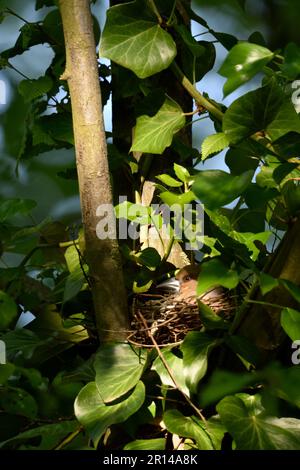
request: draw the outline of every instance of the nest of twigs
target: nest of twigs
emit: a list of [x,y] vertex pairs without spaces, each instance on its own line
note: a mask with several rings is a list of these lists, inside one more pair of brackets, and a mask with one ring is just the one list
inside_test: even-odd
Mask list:
[[[151,294],[139,294],[134,299],[132,306],[132,313],[131,330],[127,338],[130,343],[142,347],[154,347],[154,340],[159,347],[176,345],[181,343],[189,331],[199,330],[202,325],[198,306],[196,301],[189,301],[177,300],[175,295]],[[227,319],[233,314],[234,306],[222,295],[218,298],[210,299],[199,299],[213,310],[215,314],[219,315]]]

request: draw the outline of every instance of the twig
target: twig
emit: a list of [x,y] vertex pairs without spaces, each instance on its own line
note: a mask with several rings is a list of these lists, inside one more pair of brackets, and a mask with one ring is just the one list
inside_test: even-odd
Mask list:
[[[157,352],[162,362],[170,377],[178,391],[181,393],[187,402],[194,410],[203,422],[206,423],[206,419],[205,418],[201,412],[194,404],[178,384],[174,376],[173,372],[166,361],[158,345],[151,332],[152,331],[147,331],[147,333]],[[137,312],[141,320],[145,327],[146,328],[147,328],[147,324],[143,316],[140,312]]]
[[70,434],[65,438],[64,438],[62,442],[57,445],[54,449],[55,450],[60,450],[65,446],[71,442],[83,431],[83,427],[81,426],[75,430],[75,431]]

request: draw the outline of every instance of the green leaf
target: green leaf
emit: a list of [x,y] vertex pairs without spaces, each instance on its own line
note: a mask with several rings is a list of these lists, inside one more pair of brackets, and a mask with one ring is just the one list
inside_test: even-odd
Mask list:
[[172,187],[178,187],[182,186],[183,183],[179,181],[178,181],[169,175],[167,174],[163,174],[156,176],[156,178],[166,185]]
[[87,430],[94,442],[95,447],[96,447],[101,437],[105,432],[107,428],[113,424],[124,422],[140,408],[144,402],[145,396],[145,388],[142,382],[138,382],[132,393],[122,401],[111,405],[106,405],[102,399],[97,386],[95,382],[90,382],[81,390],[76,399],[74,406],[75,414],[78,420]]
[[300,117],[297,113],[292,103],[288,99],[280,108],[277,113],[274,120],[267,126],[266,130],[272,141],[276,141],[281,137],[290,132],[300,133]]
[[285,76],[292,80],[297,78],[300,73],[300,48],[297,44],[293,43],[289,43],[286,47],[284,53],[284,62],[282,67],[282,71]]
[[198,280],[197,293],[199,295],[201,295],[209,290],[214,287],[218,286],[222,286],[229,289],[233,289],[238,285],[239,279],[237,272],[231,269],[226,266],[218,259],[212,259],[207,262],[203,263],[201,267],[201,272]]
[[236,37],[230,34],[221,32],[211,31],[211,33],[227,50],[231,50],[237,43],[238,41]]
[[248,396],[248,407],[243,400],[237,396],[231,396],[223,399],[217,406],[217,410],[219,413],[222,421],[235,441],[237,450],[296,450],[300,448],[300,420],[292,418],[284,418],[266,417],[261,413],[257,409],[255,402],[258,399],[254,396]]
[[241,42],[233,47],[229,52],[219,71],[221,75],[227,78],[227,80],[223,88],[224,96],[226,96],[232,92],[241,85],[247,82],[255,75],[262,70],[265,65],[273,59],[274,53],[264,47],[254,44],[246,42]]
[[202,160],[204,160],[210,155],[214,153],[217,153],[229,146],[229,142],[227,136],[222,132],[216,134],[208,136],[203,140],[201,149],[202,155]]
[[197,448],[201,450],[212,450],[214,449],[211,438],[208,434],[203,428],[201,424],[199,419],[194,416],[190,417],[185,416],[177,410],[173,409],[165,412],[163,416],[163,420],[165,424],[168,431],[173,434],[179,435],[180,437],[184,437],[191,438],[195,440],[197,445]]
[[206,407],[219,400],[225,396],[242,390],[252,384],[257,380],[255,375],[251,373],[236,373],[230,372],[223,370],[215,370],[212,376],[209,380],[208,384],[202,388],[199,395],[200,397],[200,403],[202,407]]
[[228,323],[223,320],[221,316],[216,314],[212,308],[208,306],[205,302],[198,300],[198,304],[200,317],[204,327],[205,327],[205,330],[227,330],[229,326]]
[[23,442],[27,440],[31,440],[34,438],[41,438],[41,441],[38,440],[38,444],[36,446],[37,449],[42,450],[52,450],[66,437],[71,433],[78,429],[78,423],[75,419],[71,421],[63,421],[59,423],[48,424],[41,426],[35,427],[32,429],[23,432],[1,443],[0,442],[0,447],[6,448],[8,443],[15,444],[19,441]]
[[141,204],[134,204],[126,200],[116,206],[115,208],[116,218],[124,218],[131,221],[138,223],[142,225],[149,224],[151,223],[151,209]]
[[289,281],[285,279],[280,279],[280,283],[284,286],[297,302],[300,304],[300,287]]
[[156,16],[149,10],[144,2],[139,1],[135,1],[122,5],[112,6],[107,12],[107,19],[100,42],[99,51],[99,55],[107,58],[131,70],[140,78],[145,78],[157,73],[167,68],[171,63],[176,55],[176,46],[171,35],[161,28],[157,21]]
[[164,191],[166,192],[161,192],[159,195],[162,201],[166,204],[170,206],[170,207],[174,205],[178,205],[182,207],[187,204],[189,204],[193,201],[195,200],[195,196],[193,192],[192,191],[188,191],[182,194],[179,194],[168,191]]
[[222,129],[228,138],[230,143],[235,144],[259,131],[265,131],[270,123],[275,119],[283,102],[286,102],[286,97],[275,81],[271,80],[269,84],[263,87],[245,94],[233,102],[226,111],[224,115]]
[[23,96],[24,100],[27,102],[34,100],[34,99],[42,96],[46,93],[50,91],[53,85],[52,79],[48,76],[43,76],[35,80],[31,79],[32,80],[22,80],[19,84],[18,89],[19,93]]
[[255,366],[259,363],[260,355],[259,351],[253,342],[251,342],[248,338],[238,335],[228,335],[225,339],[225,343],[237,354],[247,361],[250,365],[251,364]]
[[136,255],[140,264],[146,266],[150,269],[154,269],[158,267],[159,266],[161,262],[161,258],[159,254],[155,248],[149,247],[143,250]]
[[175,174],[180,181],[184,182],[184,183],[189,181],[190,177],[190,174],[188,170],[184,167],[176,163],[175,162],[173,166]]
[[262,272],[259,276],[260,288],[263,295],[267,294],[269,292],[274,288],[278,286],[278,280],[274,278],[268,274]]
[[284,330],[288,336],[292,339],[292,341],[300,340],[300,312],[295,310],[291,308],[286,308],[282,310],[281,315],[281,325]]
[[13,373],[15,369],[15,365],[11,363],[6,363],[4,364],[0,363],[0,385],[4,385]]
[[183,364],[185,381],[191,392],[191,393],[195,393],[199,382],[205,375],[207,370],[208,358],[210,351],[217,345],[218,341],[206,333],[195,331],[191,331],[186,336],[180,348],[183,353]]
[[138,439],[127,444],[125,446],[123,450],[165,450],[166,443],[166,439],[164,438],[158,438],[154,439],[149,439],[141,440],[143,439]]
[[231,234],[233,238],[243,244],[248,248],[251,253],[251,260],[256,261],[260,252],[260,248],[257,244],[257,241],[264,245],[266,244],[272,233],[272,232],[268,231],[260,232],[262,233],[240,232],[232,231]]
[[8,199],[4,201],[0,202],[0,222],[2,222],[9,218],[18,214],[25,215],[31,212],[32,209],[37,205],[36,201],[29,199],[22,199],[16,198],[14,199]]
[[147,357],[146,353],[141,350],[136,350],[129,344],[109,344],[101,346],[96,355],[94,366],[96,373],[95,382],[99,393],[104,403],[108,403],[113,401],[122,396],[136,386],[142,374],[145,367]]
[[0,338],[5,342],[6,346],[6,351],[9,359],[13,361],[17,358],[31,359],[37,347],[38,347],[44,343],[44,340],[42,340],[33,332],[27,329],[19,329],[10,331],[4,335]]
[[67,276],[65,284],[63,298],[63,302],[66,302],[71,299],[75,297],[81,290],[83,286],[86,281],[84,274],[81,267],[78,267],[78,268],[74,270]]
[[[179,357],[174,354],[171,350],[166,349],[162,351],[165,362],[167,363],[175,379],[176,383],[179,387],[185,394],[189,396],[189,390],[185,382],[185,378],[183,370],[183,360]],[[173,381],[166,369],[159,356],[155,360],[152,367],[157,373],[160,377],[162,384],[169,387],[176,388],[176,386]]]
[[167,98],[162,106],[157,113],[152,117],[145,115],[138,117],[134,134],[133,144],[130,151],[144,152],[148,153],[161,154],[172,143],[173,135],[181,129],[185,124],[185,117],[179,105],[174,101],[168,98]]
[[12,322],[16,319],[18,313],[18,309],[16,304],[14,300],[7,294],[3,291],[0,291],[0,313],[1,311],[0,320],[0,330],[2,330],[8,328]]
[[20,388],[12,387],[8,387],[1,390],[0,397],[0,405],[1,409],[11,414],[15,414],[27,417],[33,420],[37,415],[37,410],[38,412],[37,404],[33,397],[25,390]]
[[208,170],[199,172],[192,187],[192,189],[195,194],[205,206],[212,210],[223,206],[231,202],[243,193],[247,188],[251,182],[253,175],[253,171],[249,170],[238,176],[234,176],[223,171],[219,170]]

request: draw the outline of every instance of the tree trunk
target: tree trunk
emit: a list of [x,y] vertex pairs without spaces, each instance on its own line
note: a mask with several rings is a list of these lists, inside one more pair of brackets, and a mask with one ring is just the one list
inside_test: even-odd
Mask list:
[[97,236],[96,228],[99,221],[99,206],[106,204],[110,212],[110,222],[114,222],[112,195],[108,165],[106,140],[103,121],[101,97],[91,14],[89,0],[59,0],[60,11],[62,17],[66,48],[66,69],[61,79],[68,81],[71,98],[77,169],[79,182],[79,187],[86,246],[85,257],[88,264],[97,326],[101,341],[120,341],[125,338],[128,327],[127,300],[122,271],[121,261],[115,227],[111,226],[110,237],[101,239]]

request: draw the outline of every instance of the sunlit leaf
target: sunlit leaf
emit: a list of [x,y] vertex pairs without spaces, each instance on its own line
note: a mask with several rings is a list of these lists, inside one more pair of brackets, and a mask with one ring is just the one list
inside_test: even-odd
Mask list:
[[217,153],[229,146],[229,142],[227,137],[223,132],[219,133],[208,136],[203,140],[201,149],[202,155],[202,160],[204,160],[209,156],[214,153]]
[[166,147],[170,146],[172,141],[173,135],[183,127],[185,123],[185,117],[179,105],[175,102],[167,98],[162,106],[157,113],[152,117],[145,115],[138,117],[135,130],[131,151],[144,152],[158,154],[162,154]]
[[275,56],[272,52],[266,48],[256,44],[245,42],[241,42],[233,47],[229,52],[219,71],[221,75],[227,78],[227,80],[223,88],[224,96],[226,96],[232,92],[241,85],[251,79],[255,75],[262,70],[262,68]]
[[253,175],[253,171],[247,171],[238,176],[234,176],[221,170],[206,170],[198,173],[195,179],[195,181],[192,187],[193,191],[203,204],[212,210],[223,206],[231,202],[244,192],[251,182]]
[[111,402],[127,393],[131,389],[136,386],[141,376],[145,366],[147,355],[141,350],[136,350],[129,344],[108,344],[101,346],[96,355],[94,366],[96,373],[96,385],[103,402],[107,403]]
[[106,405],[102,399],[95,382],[90,382],[81,390],[76,399],[74,406],[75,414],[78,420],[87,430],[94,442],[96,447],[101,437],[105,432],[107,428],[113,424],[124,422],[142,406],[145,396],[145,388],[143,382],[138,382],[132,393],[125,399],[111,405]]
[[146,3],[135,1],[121,5],[117,5],[110,8],[107,12],[107,20],[102,35],[100,43],[99,52],[100,57],[105,57],[135,72],[138,77],[145,78],[166,69],[172,62],[176,54],[176,46],[171,35],[161,28],[157,21],[156,17],[147,7]]
[[264,416],[260,411],[260,407],[255,404],[257,397],[253,396],[249,396],[243,400],[237,396],[230,396],[225,398],[216,406],[223,423],[235,441],[237,450],[295,450],[299,449],[300,443],[300,420],[293,418],[280,418]]

